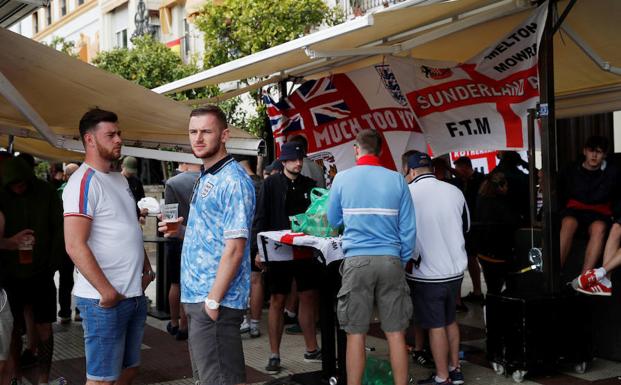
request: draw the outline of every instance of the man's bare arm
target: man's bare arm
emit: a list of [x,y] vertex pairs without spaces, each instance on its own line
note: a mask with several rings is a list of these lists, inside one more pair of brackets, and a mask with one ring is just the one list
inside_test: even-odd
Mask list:
[[[219,302],[223,299],[231,283],[238,271],[244,255],[245,245],[247,240],[244,238],[236,238],[234,239],[228,239],[225,241],[225,245],[216,275],[215,281],[211,290],[208,296],[209,298]],[[207,312],[212,319],[217,319],[217,311],[206,309]]]
[[97,262],[87,242],[90,235],[91,225],[92,219],[80,216],[65,216],[64,221],[65,247],[68,254],[71,258],[78,270],[99,293],[101,297],[100,302],[100,307],[114,307],[123,296],[116,291],[104,274]]

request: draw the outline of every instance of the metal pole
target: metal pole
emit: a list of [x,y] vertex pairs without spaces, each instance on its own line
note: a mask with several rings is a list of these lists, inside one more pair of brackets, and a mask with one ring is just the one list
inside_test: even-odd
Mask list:
[[536,212],[537,192],[536,183],[537,179],[535,161],[535,121],[537,117],[537,109],[530,108],[532,109],[528,109],[528,152],[529,174],[529,186],[530,208],[530,225],[531,229],[535,227],[536,222]]
[[560,288],[560,261],[559,228],[557,204],[557,175],[558,171],[557,148],[557,137],[555,117],[553,41],[553,18],[555,1],[549,0],[548,5],[548,14],[539,52],[540,99],[541,103],[540,111],[541,123],[542,167],[544,173],[543,190],[543,212],[542,216],[543,228],[542,240],[545,278],[544,289],[547,294],[557,293]]

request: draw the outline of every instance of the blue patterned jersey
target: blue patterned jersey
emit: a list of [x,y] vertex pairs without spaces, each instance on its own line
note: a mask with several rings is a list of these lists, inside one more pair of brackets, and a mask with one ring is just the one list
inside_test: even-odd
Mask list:
[[[232,157],[227,156],[207,170],[203,171],[194,188],[183,246],[181,268],[181,302],[186,303],[198,303],[204,301],[213,286],[223,250],[227,239],[249,238],[255,206],[255,194],[252,180]],[[221,301],[221,305],[237,309],[243,309],[247,307],[250,285],[250,261],[249,252],[250,242],[246,242],[244,253],[238,272],[232,281],[225,296]]]

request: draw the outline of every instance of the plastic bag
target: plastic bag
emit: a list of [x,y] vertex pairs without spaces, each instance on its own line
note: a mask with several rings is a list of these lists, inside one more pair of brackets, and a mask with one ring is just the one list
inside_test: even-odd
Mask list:
[[338,236],[338,229],[335,229],[330,226],[327,218],[329,190],[322,188],[313,188],[310,193],[311,195],[311,203],[305,213],[300,214],[290,217],[291,223],[291,228],[293,232],[302,232],[302,233],[319,237],[333,237]]

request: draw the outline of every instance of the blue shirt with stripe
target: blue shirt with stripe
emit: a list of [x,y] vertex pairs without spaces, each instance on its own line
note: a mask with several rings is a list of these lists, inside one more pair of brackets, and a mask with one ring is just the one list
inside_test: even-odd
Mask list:
[[344,230],[342,246],[346,257],[384,255],[399,257],[404,265],[411,257],[415,243],[416,235],[415,215],[410,193],[403,177],[398,173],[380,166],[368,165],[360,165],[338,173],[333,181],[329,198],[328,219],[333,228],[344,225]]

